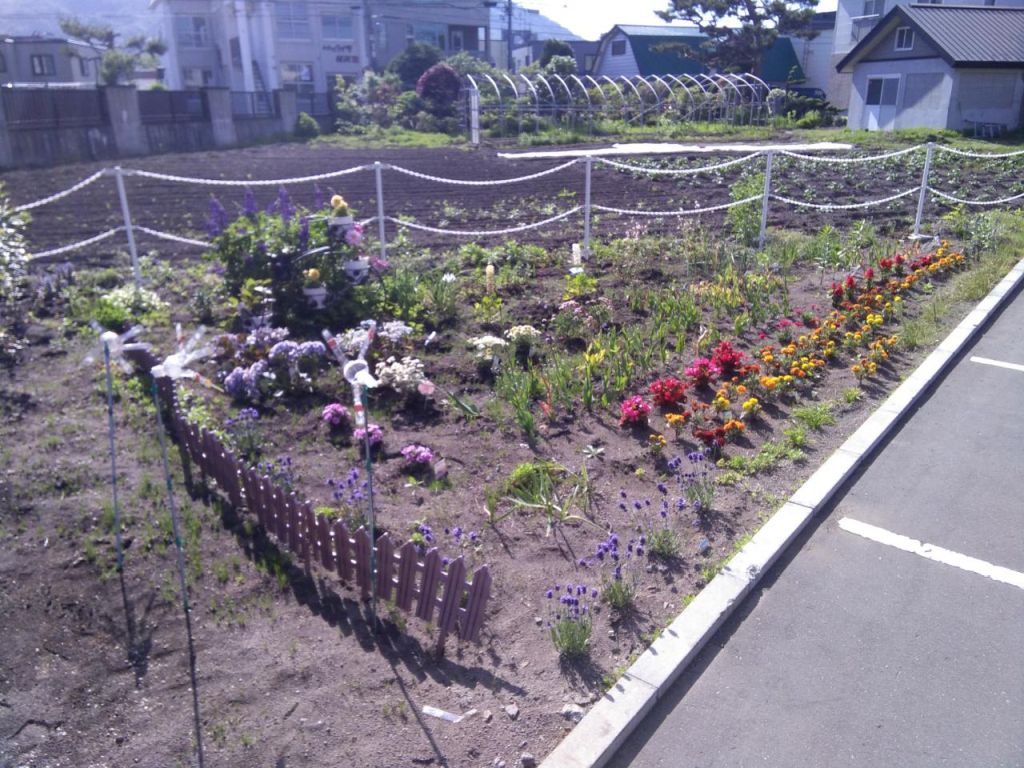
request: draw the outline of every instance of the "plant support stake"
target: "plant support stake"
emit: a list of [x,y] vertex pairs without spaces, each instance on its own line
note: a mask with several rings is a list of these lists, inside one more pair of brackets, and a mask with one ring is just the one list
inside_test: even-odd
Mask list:
[[766,233],[771,183],[771,178],[774,152],[770,149],[766,155],[766,161],[764,185],[762,201],[762,206],[758,245],[759,249],[763,249],[766,242]]
[[922,237],[920,230],[927,196],[929,176],[934,144],[933,142],[928,142],[927,149],[923,169],[917,209],[912,239],[917,239]]
[[380,260],[386,263],[387,259],[386,234],[386,224],[384,210],[382,175],[383,164],[376,160],[374,164],[376,195]]
[[589,258],[590,254],[591,228],[592,209],[591,206],[591,187],[593,159],[591,155],[587,155],[585,159],[585,179],[584,202],[584,233],[583,252],[584,258]]
[[115,435],[115,428],[113,412],[112,376],[111,367],[111,354],[109,342],[105,337],[102,341],[103,346],[106,378],[108,421],[108,431],[111,465],[112,508],[113,507],[116,559],[116,569],[119,574],[123,572],[123,555],[120,514],[117,491],[117,473]]
[[184,551],[180,531],[180,524],[169,466],[161,407],[156,376],[152,376],[152,387],[154,403],[157,415],[158,430],[169,510],[172,522],[172,527],[176,550],[177,567],[185,621],[193,704],[194,726],[198,768],[204,768],[204,760],[196,665],[196,656],[192,632],[187,584],[186,580]]
[[130,254],[132,263],[133,275],[136,288],[141,288],[141,276],[130,211],[123,179],[123,172],[121,166],[115,166],[114,172]]

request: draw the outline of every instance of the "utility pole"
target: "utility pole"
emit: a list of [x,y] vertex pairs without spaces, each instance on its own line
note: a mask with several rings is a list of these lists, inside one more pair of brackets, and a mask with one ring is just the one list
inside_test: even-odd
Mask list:
[[513,52],[512,48],[513,42],[512,38],[513,32],[513,0],[507,0],[506,6],[507,14],[507,68],[511,74],[513,70]]

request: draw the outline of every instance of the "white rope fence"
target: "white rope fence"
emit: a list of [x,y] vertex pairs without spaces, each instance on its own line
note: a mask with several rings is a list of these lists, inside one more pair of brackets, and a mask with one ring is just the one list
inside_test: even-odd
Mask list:
[[729,203],[700,208],[672,210],[668,211],[654,211],[631,209],[622,209],[599,205],[592,205],[593,210],[626,215],[653,217],[661,217],[684,216],[723,210],[761,200],[763,195],[758,194],[741,200],[733,201]]
[[399,226],[435,234],[445,234],[449,235],[482,237],[509,234],[540,228],[567,218],[582,210],[584,206],[576,206],[564,212],[540,221],[518,226],[496,230],[456,230],[437,228],[393,217],[384,217],[389,221]]
[[[909,189],[884,198],[856,203],[844,204],[833,203],[829,204],[817,204],[786,197],[774,193],[770,194],[771,199],[777,200],[795,206],[827,211],[838,210],[850,210],[863,209],[891,202],[920,191],[918,186]],[[758,194],[757,199],[762,198]]]
[[72,186],[66,189],[36,201],[14,207],[14,213],[31,210],[57,201],[74,193],[93,183],[108,173],[108,169],[102,169]]
[[716,164],[687,169],[669,169],[644,166],[610,160],[602,157],[595,157],[594,160],[602,164],[625,170],[651,175],[672,175],[676,176],[700,174],[743,164],[758,157],[763,153],[755,152],[743,157]]
[[[760,243],[765,243],[769,201],[774,200],[792,206],[828,212],[860,210],[887,204],[914,194],[919,194],[914,236],[919,236],[924,207],[929,193],[940,199],[963,205],[994,206],[1024,200],[1024,192],[992,200],[965,199],[931,186],[929,180],[933,149],[970,158],[994,160],[1024,156],[1024,150],[1001,153],[972,152],[930,143],[864,157],[828,157],[781,150],[758,151],[739,158],[695,168],[656,168],[591,156],[576,158],[536,173],[513,178],[476,180],[445,178],[379,162],[312,175],[277,179],[243,180],[199,178],[117,167],[103,169],[65,189],[41,199],[14,207],[14,212],[28,211],[60,200],[90,185],[106,174],[116,177],[124,224],[84,240],[33,254],[34,259],[54,256],[86,248],[125,231],[136,275],[139,281],[134,231],[156,238],[199,248],[211,248],[210,242],[133,224],[123,181],[126,175],[171,182],[213,186],[250,187],[280,186],[325,180],[367,171],[375,172],[377,215],[358,222],[364,227],[377,222],[381,256],[386,259],[386,224],[434,234],[461,237],[490,237],[508,235],[541,228],[560,222],[582,211],[584,220],[583,251],[589,254],[592,217],[594,211],[628,216],[669,218],[715,212],[762,201]],[[493,230],[452,229],[432,226],[386,215],[383,197],[382,171],[386,170],[436,183],[472,187],[492,187],[523,183],[558,173],[580,163],[585,165],[585,188],[583,204],[539,221]],[[746,164],[761,156],[766,158],[764,189],[762,193],[724,204],[686,209],[658,211],[620,208],[591,203],[592,168],[595,162],[620,170],[655,176],[689,176]],[[851,203],[816,203],[771,192],[772,159],[777,155],[819,163],[860,163],[879,162],[921,151],[927,150],[920,184],[883,198]]]

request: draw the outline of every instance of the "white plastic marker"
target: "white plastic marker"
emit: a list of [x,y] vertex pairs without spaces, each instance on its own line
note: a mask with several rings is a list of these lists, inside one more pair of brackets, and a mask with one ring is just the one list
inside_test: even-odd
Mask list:
[[995,565],[979,559],[914,539],[865,523],[844,517],[837,523],[841,529],[867,539],[918,555],[931,560],[956,567],[962,570],[978,574],[994,580],[1024,589],[1024,574],[1004,567]]

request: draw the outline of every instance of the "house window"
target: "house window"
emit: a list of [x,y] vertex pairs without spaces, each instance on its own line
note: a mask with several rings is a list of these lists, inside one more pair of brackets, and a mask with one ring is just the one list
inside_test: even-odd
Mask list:
[[351,16],[345,16],[330,14],[326,14],[321,17],[322,25],[322,34],[324,39],[339,40],[350,40],[354,39],[353,32],[353,24]]
[[279,0],[276,4],[276,22],[278,35],[280,39],[303,40],[310,40],[310,25],[307,4],[303,2],[294,2],[287,0]]
[[407,38],[419,43],[423,43],[436,46],[442,50],[446,50],[446,41],[448,30],[445,24],[425,23],[418,23],[407,26]]
[[899,76],[895,77],[869,78],[867,84],[867,93],[865,101],[866,105],[871,106],[895,106],[897,103],[897,99],[899,87]]
[[1,51],[0,54],[0,73],[6,73],[7,69],[6,62],[4,55]]
[[863,16],[881,16],[884,12],[884,0],[865,0],[863,8]]
[[281,76],[282,86],[287,89],[296,90],[302,92],[312,92],[314,89],[313,82],[313,67],[312,63],[286,63],[281,65]]
[[995,6],[995,0],[984,0],[984,4],[982,5],[992,7],[990,6]]
[[910,27],[900,27],[896,29],[895,44],[895,51],[912,51],[914,44],[914,30]]
[[30,56],[31,70],[33,75],[40,76],[51,76],[55,75],[55,65],[53,55],[47,54],[35,54]]
[[89,62],[86,58],[82,57],[78,57],[79,72],[81,77],[89,77]]
[[175,18],[175,34],[179,45],[184,48],[197,48],[206,47],[210,44],[207,19],[201,16],[183,16]]
[[183,84],[186,89],[197,88],[208,86],[213,84],[213,70],[196,67],[183,67]]
[[616,40],[612,42],[611,49],[611,56],[620,56],[625,55],[626,51],[626,44],[625,40]]

